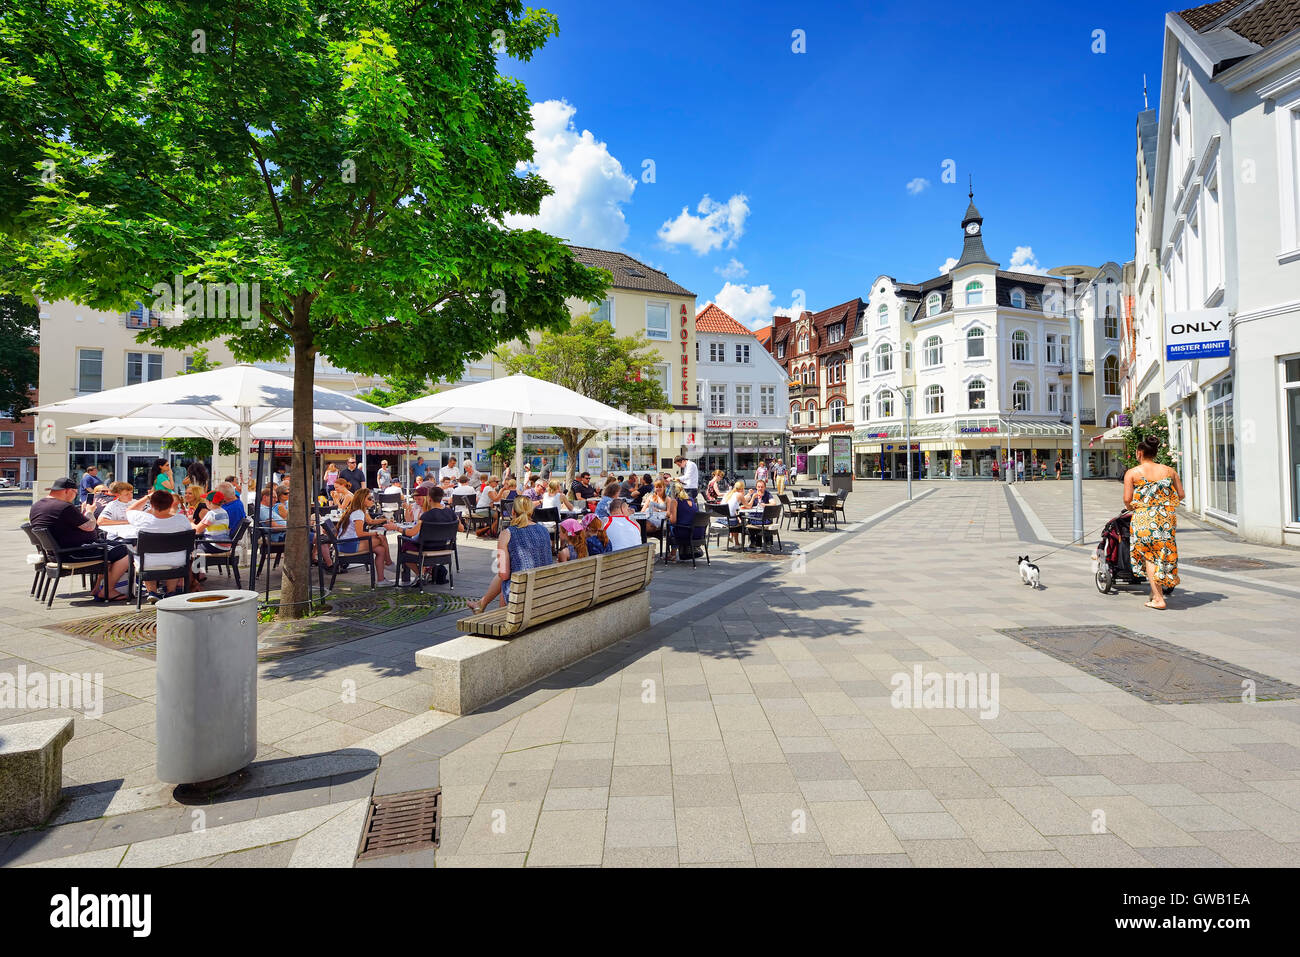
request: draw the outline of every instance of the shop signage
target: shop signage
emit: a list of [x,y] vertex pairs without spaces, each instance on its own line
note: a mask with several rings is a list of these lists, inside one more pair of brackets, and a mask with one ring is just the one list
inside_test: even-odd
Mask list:
[[682,302],[680,310],[681,378],[682,405],[690,405],[688,365],[688,339],[689,335],[688,328],[689,318],[686,304]]
[[875,438],[889,438],[889,432],[867,432],[866,437],[870,439]]
[[708,419],[706,422],[706,428],[711,429],[730,429],[732,424],[730,419]]
[[851,437],[846,435],[830,436],[830,445],[832,473],[837,476],[852,475],[852,444]]
[[1167,361],[1174,361],[1203,358],[1226,357],[1230,355],[1229,324],[1228,311],[1226,306],[1212,309],[1167,313],[1165,335]]
[[983,427],[961,427],[959,431],[966,434],[971,433],[997,433],[1000,429],[996,426],[987,426]]

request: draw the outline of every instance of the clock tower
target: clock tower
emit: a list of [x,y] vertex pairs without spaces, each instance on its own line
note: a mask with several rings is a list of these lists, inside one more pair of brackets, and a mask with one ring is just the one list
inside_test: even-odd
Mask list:
[[983,243],[982,232],[983,219],[973,201],[973,187],[969,195],[970,202],[962,222],[964,238],[962,255],[954,268],[976,263],[996,266],[999,265],[988,256]]

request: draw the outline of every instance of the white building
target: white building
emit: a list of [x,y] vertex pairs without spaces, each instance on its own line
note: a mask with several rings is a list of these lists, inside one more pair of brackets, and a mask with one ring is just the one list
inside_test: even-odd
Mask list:
[[781,457],[790,463],[786,412],[789,401],[789,386],[785,370],[750,331],[714,304],[710,303],[695,319],[695,336],[698,402],[704,427],[703,437],[696,435],[696,445],[702,447],[698,462],[703,476],[718,468],[751,481],[761,459]]
[[[1060,456],[1068,469],[1071,434],[1068,421],[1073,405],[1070,375],[1072,338],[1066,311],[1077,300],[1085,332],[1081,362],[1081,415],[1088,438],[1119,411],[1119,329],[1093,322],[1106,316],[1106,299],[1114,291],[1111,309],[1117,305],[1121,268],[1110,262],[1104,268],[1067,267],[1055,275],[1037,275],[1001,270],[984,249],[981,218],[972,197],[962,223],[964,251],[949,273],[913,285],[883,275],[873,282],[860,336],[853,338],[855,474],[900,477],[906,470],[905,394],[912,396],[912,474],[928,476],[992,476],[995,463],[1009,453],[1052,469]],[[1098,449],[1085,453],[1085,476],[1114,473],[1114,453]],[[1104,395],[1093,374],[1097,366],[1110,370],[1114,396]]]
[[1146,421],[1158,415],[1163,408],[1163,288],[1160,258],[1160,240],[1153,232],[1156,217],[1154,192],[1157,160],[1158,110],[1148,109],[1138,115],[1136,145],[1135,257],[1133,261],[1131,330],[1126,330],[1121,358],[1123,399],[1126,408],[1133,408],[1136,421]]
[[1257,542],[1300,544],[1300,6],[1290,0],[1246,0],[1210,4],[1166,16],[1151,237],[1159,251],[1166,325],[1173,314],[1222,307],[1230,321],[1230,356],[1164,362],[1164,399],[1191,509]]

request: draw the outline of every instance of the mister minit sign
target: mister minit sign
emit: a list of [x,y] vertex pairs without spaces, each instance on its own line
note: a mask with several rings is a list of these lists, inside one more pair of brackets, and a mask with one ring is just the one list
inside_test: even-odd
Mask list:
[[1167,313],[1165,333],[1166,361],[1221,357],[1230,356],[1229,316],[1226,307],[1214,309]]

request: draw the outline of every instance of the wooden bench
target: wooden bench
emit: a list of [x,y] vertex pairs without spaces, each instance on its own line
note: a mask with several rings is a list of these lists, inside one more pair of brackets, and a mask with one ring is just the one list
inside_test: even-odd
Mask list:
[[49,720],[0,725],[0,832],[38,826],[44,823],[60,802],[62,789],[62,754],[64,746],[74,735],[74,721],[70,718],[58,718]]
[[416,652],[416,665],[431,672],[434,685],[433,708],[455,714],[465,714],[649,626],[649,600],[647,588],[653,573],[656,549],[652,543],[601,555],[512,573],[508,605],[461,619],[457,626],[465,635]]
[[511,637],[529,628],[560,617],[583,611],[648,586],[653,571],[655,551],[653,546],[646,545],[511,574],[509,599],[505,608],[498,608],[462,619],[458,623],[459,630],[465,633],[497,638]]

